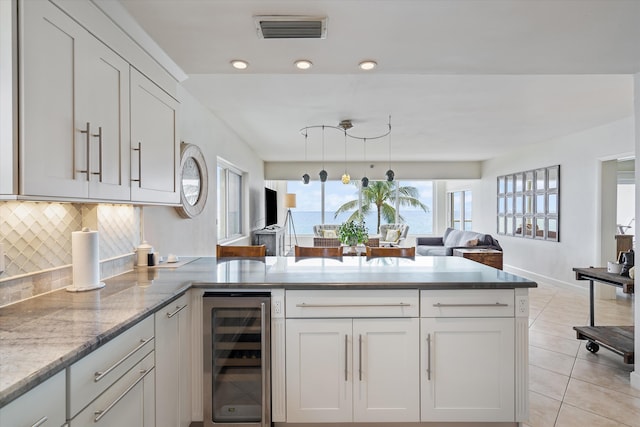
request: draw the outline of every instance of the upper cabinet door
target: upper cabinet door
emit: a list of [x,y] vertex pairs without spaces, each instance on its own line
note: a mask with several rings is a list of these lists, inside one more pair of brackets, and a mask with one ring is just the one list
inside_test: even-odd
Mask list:
[[87,198],[89,178],[87,174],[87,145],[75,125],[75,88],[74,75],[78,66],[77,47],[88,34],[70,18],[50,3],[45,1],[21,1],[21,71],[20,90],[21,94],[20,155],[20,194],[32,196],[50,196]]
[[48,1],[22,1],[22,81],[21,160],[21,195],[72,198],[88,198],[121,201],[130,199],[128,136],[129,132],[129,64]]
[[150,80],[135,69],[131,67],[131,197],[133,201],[179,204],[180,200],[180,195],[178,183],[179,155],[179,144],[177,134],[177,120],[178,102]]
[[116,200],[130,200],[129,172],[130,168],[129,137],[129,64],[100,41],[92,37],[87,37],[80,46],[82,50],[79,54],[82,66],[78,67],[76,77],[77,102],[76,111],[76,129],[86,127],[86,122],[91,126],[89,135],[83,133],[81,143],[86,143],[89,150],[90,178],[89,185],[89,198]]

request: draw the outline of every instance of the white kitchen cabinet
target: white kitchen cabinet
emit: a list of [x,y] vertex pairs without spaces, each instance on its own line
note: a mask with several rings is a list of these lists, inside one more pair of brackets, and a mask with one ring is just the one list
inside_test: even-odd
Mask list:
[[157,427],[188,427],[191,422],[191,330],[190,326],[191,312],[188,302],[188,295],[186,294],[155,313],[156,341],[156,367],[155,371],[156,379],[156,417]]
[[20,133],[20,195],[31,196],[117,200],[128,200],[130,196],[129,165],[129,64],[55,6],[47,1],[21,1],[21,79],[20,84],[21,110]]
[[513,422],[515,418],[515,342],[514,299],[513,290],[456,290],[450,291],[421,291],[421,298],[421,383],[421,421],[461,422],[467,421],[482,422]]
[[105,427],[155,427],[155,414],[154,393],[155,389],[154,366],[154,356],[153,351],[120,378],[69,422],[69,427],[84,427],[88,426]]
[[180,193],[178,183],[178,174],[180,158],[179,143],[177,135],[177,122],[178,102],[132,66],[131,71],[131,195],[132,201],[145,202],[180,203]]
[[[387,317],[392,313],[404,312],[406,316],[417,309],[417,294],[405,290],[393,293],[376,291],[315,291],[287,292],[287,316],[297,316],[306,318],[287,318],[286,323],[286,354],[287,422],[418,422],[420,416],[419,379],[419,319],[415,317]],[[365,313],[369,316],[372,312],[379,312],[379,318],[357,318]]]
[[63,370],[25,394],[0,409],[0,426],[23,427],[61,427],[65,422],[66,392],[65,371]]

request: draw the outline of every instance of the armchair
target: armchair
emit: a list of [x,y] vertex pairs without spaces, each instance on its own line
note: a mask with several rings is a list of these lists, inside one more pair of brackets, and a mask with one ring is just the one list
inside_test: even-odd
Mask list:
[[380,239],[379,246],[397,246],[401,245],[406,238],[408,234],[409,225],[403,224],[397,223],[399,224],[381,224],[379,229],[380,233]]

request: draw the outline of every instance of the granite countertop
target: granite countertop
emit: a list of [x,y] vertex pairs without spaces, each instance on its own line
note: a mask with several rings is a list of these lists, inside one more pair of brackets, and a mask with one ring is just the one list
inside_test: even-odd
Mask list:
[[88,292],[72,293],[61,290],[8,306],[0,309],[0,408],[19,396],[91,352],[133,325],[177,298],[191,287],[208,288],[261,288],[312,289],[335,288],[353,289],[364,288],[475,289],[536,287],[535,282],[458,257],[419,257],[415,259],[383,258],[368,260],[364,257],[344,257],[342,261],[331,259],[296,259],[292,257],[268,257],[262,260],[217,260],[213,258],[188,259],[174,266],[163,265],[155,267],[136,269],[105,281],[105,288]]

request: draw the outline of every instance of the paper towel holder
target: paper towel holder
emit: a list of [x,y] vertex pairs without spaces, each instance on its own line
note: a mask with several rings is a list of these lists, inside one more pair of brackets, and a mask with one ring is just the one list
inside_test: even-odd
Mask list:
[[[98,281],[94,283],[85,284],[77,285],[75,278],[75,271],[74,273],[74,283],[70,286],[66,287],[66,291],[71,292],[81,292],[104,288],[106,283]],[[89,228],[85,227],[78,233],[85,233],[92,232]],[[99,269],[99,261],[96,253],[96,263],[97,263],[96,267]],[[72,240],[74,239],[72,232]],[[73,265],[72,268],[76,268]],[[73,233],[77,233],[79,232],[75,232]],[[73,247],[72,250],[73,253]],[[74,262],[75,265],[75,259]]]

